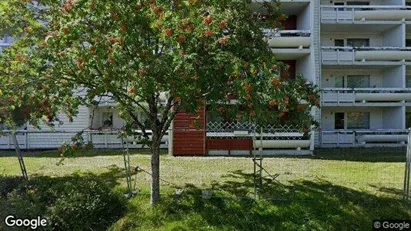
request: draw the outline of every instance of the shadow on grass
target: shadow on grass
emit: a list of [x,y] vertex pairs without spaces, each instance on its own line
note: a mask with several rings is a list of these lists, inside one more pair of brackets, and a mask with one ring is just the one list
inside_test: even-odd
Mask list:
[[[209,188],[213,193],[212,199],[202,199],[202,189],[194,185],[186,185],[183,192],[179,195],[164,195],[160,204],[152,209],[148,204],[150,198],[146,195],[138,195],[130,201],[128,213],[116,223],[113,226],[111,230],[205,230],[345,230],[370,230],[373,219],[411,219],[411,204],[395,198],[379,197],[375,195],[319,180],[315,181],[302,180],[292,181],[284,184],[272,179],[264,179],[262,183],[261,200],[253,200],[254,175],[240,170],[228,173],[222,182],[213,182]],[[40,177],[55,183],[63,183],[73,178],[90,179],[98,179],[107,184],[109,188],[117,188],[124,177],[124,169],[117,166],[109,166],[108,171],[101,174],[87,173],[75,174],[63,177]],[[17,186],[16,177],[0,176],[0,199]],[[400,190],[392,188],[376,188],[382,191],[387,190],[400,199]],[[7,189],[1,185],[10,185]]]
[[[240,170],[228,174],[226,181],[213,183],[210,189],[213,193],[212,199],[202,199],[202,189],[192,185],[187,185],[183,193],[177,196],[163,198],[162,204],[153,211],[135,217],[131,216],[129,220],[122,220],[124,227],[149,227],[160,230],[189,230],[197,229],[201,230],[205,228],[219,230],[371,230],[373,219],[411,219],[411,204],[398,199],[381,197],[333,184],[327,181],[310,181],[306,180],[292,181],[287,184],[283,184],[274,180],[264,179],[261,194],[262,200],[253,200],[252,195],[254,184],[254,176]],[[134,200],[145,200],[142,195]],[[140,223],[132,220],[138,219]]]
[[[116,156],[123,155],[124,150],[120,149],[95,149],[91,150],[83,151],[78,153],[73,157],[69,157],[67,158],[84,157],[107,156]],[[27,151],[22,149],[22,153],[24,157],[28,157],[51,158],[60,158],[60,155],[57,150],[31,150]],[[152,155],[148,149],[130,149],[130,154],[133,155],[137,154],[140,155]],[[11,157],[16,156],[15,151],[9,150],[5,151],[0,151],[0,157]],[[160,150],[160,155],[167,155],[168,151],[164,149]]]

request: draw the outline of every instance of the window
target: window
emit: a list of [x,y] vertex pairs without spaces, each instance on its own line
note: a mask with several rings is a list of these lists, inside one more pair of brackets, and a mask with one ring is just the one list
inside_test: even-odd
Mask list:
[[369,129],[370,112],[348,112],[346,113],[347,117],[347,129]]
[[411,2],[406,2],[406,6],[411,6]]
[[335,113],[335,124],[334,128],[337,129],[344,129],[345,125],[344,127],[344,113],[340,112],[336,112],[338,113]]
[[406,47],[411,47],[411,39],[406,39]]
[[345,4],[350,5],[359,6],[370,5],[370,4],[369,2],[355,1],[351,1],[353,2],[348,2]]
[[344,76],[336,76],[335,79],[335,87],[338,88],[345,88],[345,82],[344,78],[345,80]]
[[369,88],[370,86],[370,76],[368,75],[348,75],[347,78],[347,87],[350,88]]
[[407,88],[411,88],[411,75],[407,75],[406,78],[406,86]]
[[105,127],[112,127],[113,125],[113,113],[111,112],[103,112],[102,115],[102,126]]
[[346,4],[343,2],[336,2],[335,1],[334,6],[342,6],[338,8],[335,8],[335,11],[344,11],[344,7],[342,7]]
[[356,47],[369,47],[369,45],[370,39],[366,38],[357,38],[353,39],[347,39],[347,46]]
[[334,46],[339,47],[344,47],[344,40],[342,39],[335,39],[334,42]]
[[406,128],[410,128],[411,126],[411,112],[406,112]]

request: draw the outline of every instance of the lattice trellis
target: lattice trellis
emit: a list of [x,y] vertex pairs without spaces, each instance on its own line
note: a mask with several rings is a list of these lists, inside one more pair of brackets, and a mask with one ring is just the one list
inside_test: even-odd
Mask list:
[[[241,132],[248,132],[248,135],[242,135],[245,136],[256,136],[259,140],[261,136],[261,127],[253,123],[247,122],[225,122],[211,121],[207,123],[207,132],[210,136],[217,137],[224,137],[231,136],[230,133]],[[263,135],[262,133],[263,140],[301,140],[309,138],[304,136],[300,129],[293,125],[268,125],[263,125],[262,129]],[[231,134],[239,139],[239,134],[235,135]]]

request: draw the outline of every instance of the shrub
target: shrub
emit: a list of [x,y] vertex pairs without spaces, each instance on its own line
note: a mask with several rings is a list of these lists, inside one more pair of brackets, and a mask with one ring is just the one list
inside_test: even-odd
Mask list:
[[22,183],[7,195],[7,199],[0,204],[8,214],[14,214],[19,217],[37,217],[39,215],[48,219],[48,228],[55,230],[104,230],[123,215],[126,209],[126,199],[121,195],[112,191],[107,184],[96,177],[92,176],[71,176],[61,178],[39,177],[32,178],[27,182]]
[[10,176],[0,176],[0,198],[6,198],[7,194],[14,190],[15,189],[24,181],[22,177]]

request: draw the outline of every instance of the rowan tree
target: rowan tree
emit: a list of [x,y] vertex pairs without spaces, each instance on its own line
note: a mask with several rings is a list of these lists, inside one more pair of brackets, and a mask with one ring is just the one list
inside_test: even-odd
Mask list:
[[[251,10],[249,1],[243,0],[175,1],[153,0],[91,0],[41,1],[41,6],[35,1],[4,0],[0,5],[0,17],[9,19],[0,24],[3,33],[8,33],[21,39],[1,57],[0,78],[1,99],[7,102],[0,105],[5,112],[0,118],[7,120],[9,114],[21,105],[37,105],[23,112],[25,118],[34,123],[42,118],[51,123],[59,111],[65,111],[71,118],[80,104],[95,105],[96,96],[108,96],[115,100],[123,118],[127,121],[127,132],[131,135],[134,129],[140,129],[144,137],[148,138],[147,130],[153,130],[150,141],[152,177],[151,190],[151,203],[157,203],[160,196],[160,141],[167,131],[177,112],[181,110],[193,113],[202,105],[207,104],[212,110],[221,111],[221,106],[235,98],[234,112],[237,117],[261,123],[279,124],[282,116],[287,115],[288,121],[306,132],[314,122],[309,113],[310,109],[318,103],[318,95],[313,85],[300,78],[294,81],[285,81],[279,78],[280,66],[265,39],[261,28],[279,27],[285,16],[279,12],[279,3],[272,1],[260,4],[261,10],[270,17],[259,20]],[[140,110],[149,118],[144,124],[137,115]],[[75,94],[78,89],[87,89],[86,95]]]

